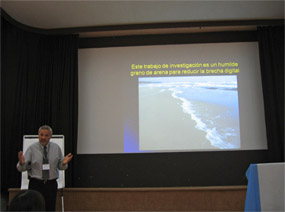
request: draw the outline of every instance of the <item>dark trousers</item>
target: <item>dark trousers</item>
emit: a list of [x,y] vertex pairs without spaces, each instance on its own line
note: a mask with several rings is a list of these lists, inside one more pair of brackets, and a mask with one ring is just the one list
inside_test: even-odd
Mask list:
[[56,180],[53,180],[45,182],[41,180],[34,179],[32,178],[29,183],[29,190],[34,190],[38,191],[43,194],[43,195],[45,199],[45,205],[46,211],[56,211],[56,207],[57,189],[58,185]]

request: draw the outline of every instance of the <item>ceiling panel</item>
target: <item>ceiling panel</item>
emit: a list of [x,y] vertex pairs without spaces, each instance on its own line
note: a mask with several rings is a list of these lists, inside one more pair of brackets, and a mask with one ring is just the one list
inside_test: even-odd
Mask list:
[[284,19],[284,1],[93,1],[81,1],[77,0],[69,1],[45,1],[43,0],[29,1],[24,0],[20,1],[10,1],[6,0],[1,2],[1,6],[8,15],[19,22],[26,25],[38,28],[47,29],[67,28],[78,27],[98,26],[121,25],[135,24],[162,23],[182,22],[205,21],[238,20],[275,19]]

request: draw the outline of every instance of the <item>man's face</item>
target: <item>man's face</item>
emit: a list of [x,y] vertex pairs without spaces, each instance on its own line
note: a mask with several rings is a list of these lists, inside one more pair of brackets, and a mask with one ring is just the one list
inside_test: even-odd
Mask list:
[[44,146],[47,145],[51,137],[51,134],[49,130],[45,129],[42,129],[40,130],[38,135],[40,144]]

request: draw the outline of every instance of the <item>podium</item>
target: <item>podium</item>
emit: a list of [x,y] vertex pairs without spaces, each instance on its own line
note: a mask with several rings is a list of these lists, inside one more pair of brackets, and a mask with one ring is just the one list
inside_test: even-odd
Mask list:
[[284,173],[285,163],[266,163],[262,164],[251,164],[247,170],[246,175],[248,180],[248,184],[246,198],[245,207],[245,211],[285,211],[284,200],[284,189],[285,191],[284,182]]

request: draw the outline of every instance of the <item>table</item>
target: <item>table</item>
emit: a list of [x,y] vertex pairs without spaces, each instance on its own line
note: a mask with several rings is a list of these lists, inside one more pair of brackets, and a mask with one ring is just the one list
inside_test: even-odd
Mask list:
[[246,175],[248,180],[248,184],[245,205],[245,211],[285,211],[284,200],[284,189],[285,191],[284,182],[284,173],[285,163],[265,163],[263,164],[251,164],[247,170]]

